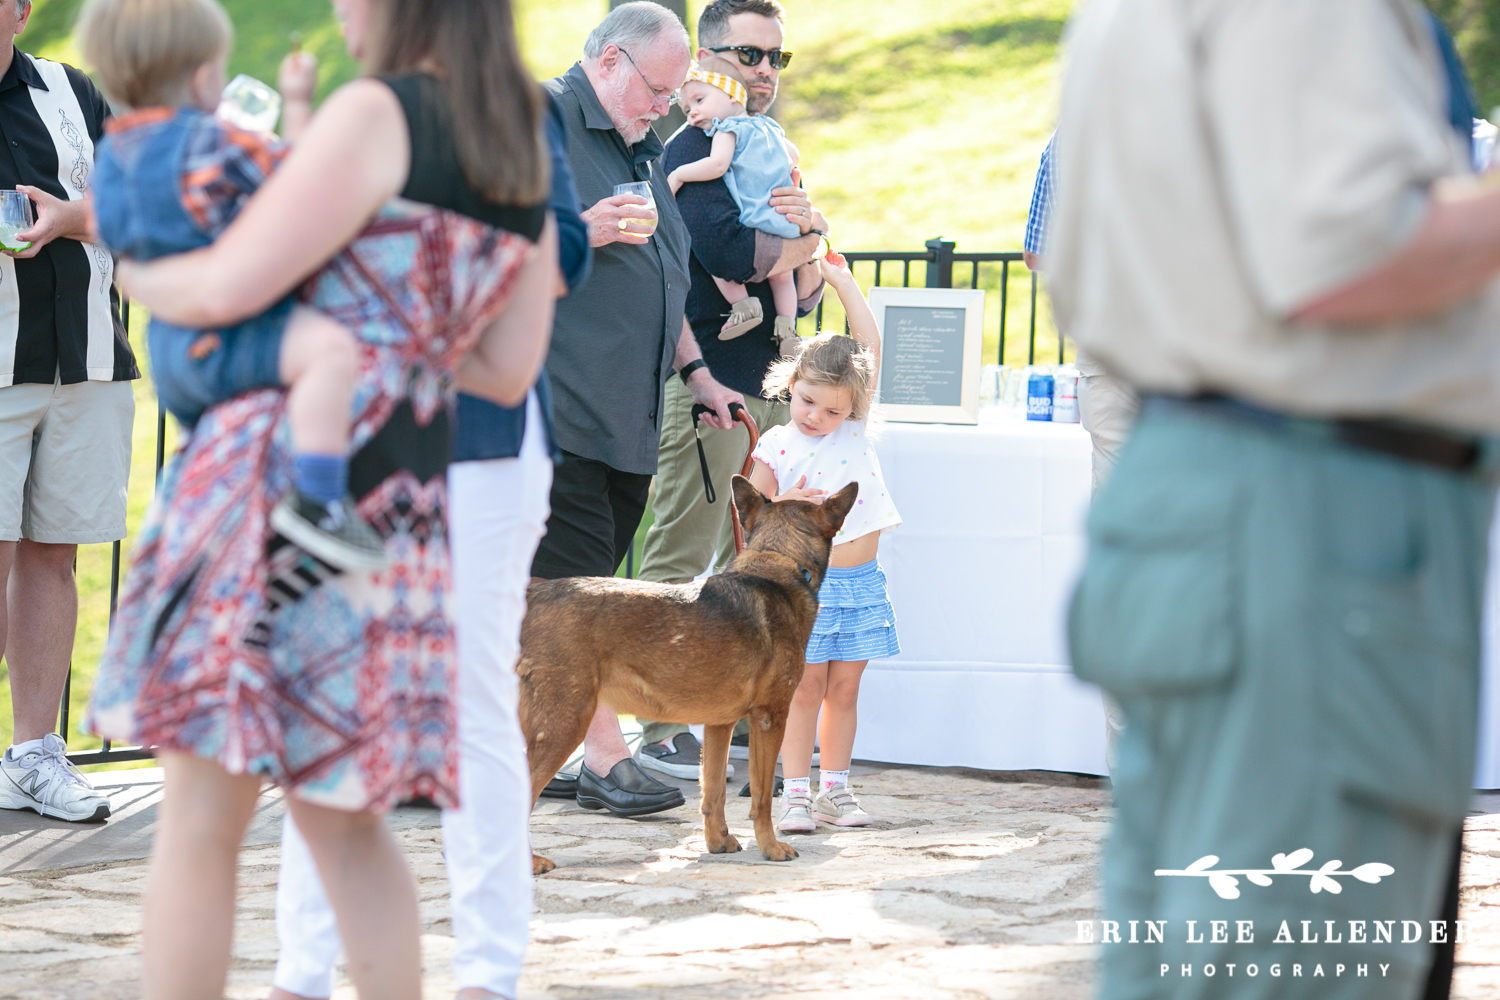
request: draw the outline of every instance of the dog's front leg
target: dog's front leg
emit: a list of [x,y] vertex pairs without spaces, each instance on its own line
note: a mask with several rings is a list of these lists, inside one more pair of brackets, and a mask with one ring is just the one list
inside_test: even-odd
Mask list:
[[770,861],[788,861],[798,856],[798,852],[790,845],[776,840],[773,819],[773,794],[776,760],[781,748],[786,720],[786,710],[776,712],[765,710],[753,710],[750,717],[749,752],[752,799],[751,812],[757,844],[763,856]]
[[705,840],[710,853],[734,853],[741,849],[738,840],[729,833],[725,817],[725,771],[733,725],[720,726],[705,726],[700,770],[701,809],[704,819]]
[[[570,754],[583,740],[597,701],[595,690],[572,688],[557,683],[554,673],[541,668],[535,660],[523,654],[516,669],[519,676],[519,719],[527,747],[527,754],[531,775],[531,805],[534,809],[541,792]],[[557,867],[548,859],[533,852],[533,875],[543,875]],[[589,673],[575,670],[573,676],[588,678]]]

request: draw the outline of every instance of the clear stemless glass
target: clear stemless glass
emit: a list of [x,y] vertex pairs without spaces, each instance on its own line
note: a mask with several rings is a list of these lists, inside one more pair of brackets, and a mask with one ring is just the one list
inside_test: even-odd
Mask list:
[[1009,370],[1006,366],[987,364],[982,366],[980,374],[980,383],[979,400],[981,410],[1001,406],[1006,382],[1006,376]]
[[657,224],[655,215],[657,208],[651,186],[649,182],[640,181],[627,183],[617,184],[614,189],[614,195],[632,195],[644,198],[648,201],[646,206],[654,215],[650,218],[630,219],[626,220],[650,228],[654,231]]
[[14,251],[29,249],[31,242],[17,240],[16,235],[30,229],[34,224],[33,209],[29,198],[22,192],[15,190],[0,190],[0,247]]
[[219,118],[247,131],[265,133],[274,132],[281,111],[282,99],[278,92],[266,84],[246,74],[239,74],[225,87],[216,113]]

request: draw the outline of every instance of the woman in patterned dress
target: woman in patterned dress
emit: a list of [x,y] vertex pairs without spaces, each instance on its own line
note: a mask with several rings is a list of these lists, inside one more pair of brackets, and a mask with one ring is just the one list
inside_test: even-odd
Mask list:
[[267,515],[288,484],[289,446],[280,390],[253,391],[209,410],[164,476],[137,546],[90,706],[90,729],[107,738],[157,746],[167,786],[145,905],[145,995],[150,1000],[222,996],[232,937],[236,856],[264,778],[282,786],[339,917],[350,973],[362,997],[413,1000],[421,994],[415,885],[382,816],[394,802],[420,795],[447,806],[456,801],[453,647],[444,505],[449,415],[456,387],[512,406],[524,398],[544,358],[557,273],[555,231],[545,212],[547,170],[538,91],[521,65],[506,0],[333,0],[350,52],[374,74],[331,95],[285,162],[213,247],[149,264],[120,263],[119,278],[131,296],[170,323],[212,329],[255,314],[300,285],[304,299],[356,332],[361,348],[350,484],[361,515],[382,533],[391,565],[378,573],[336,576],[280,609],[267,596],[267,582],[290,553],[268,541]]

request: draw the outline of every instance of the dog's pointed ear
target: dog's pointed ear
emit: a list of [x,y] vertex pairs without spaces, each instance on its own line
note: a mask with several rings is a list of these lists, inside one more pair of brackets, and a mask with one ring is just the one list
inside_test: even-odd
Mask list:
[[744,529],[747,538],[751,534],[758,519],[769,502],[759,490],[751,484],[749,480],[743,476],[737,474],[732,477],[732,497],[736,512]]
[[858,481],[850,483],[826,499],[819,509],[825,520],[827,536],[831,538],[840,530],[848,514],[856,502],[859,489]]

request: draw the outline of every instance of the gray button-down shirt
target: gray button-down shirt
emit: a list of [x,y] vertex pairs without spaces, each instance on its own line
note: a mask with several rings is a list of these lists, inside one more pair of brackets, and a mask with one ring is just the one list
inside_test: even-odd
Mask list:
[[636,146],[627,146],[604,110],[579,63],[545,85],[557,100],[565,125],[569,157],[582,207],[587,208],[612,195],[616,184],[634,181],[650,181],[658,212],[658,229],[646,245],[614,243],[595,249],[592,276],[558,305],[547,367],[553,393],[557,444],[564,450],[629,473],[655,474],[663,412],[662,399],[665,379],[670,376],[683,323],[688,277],[689,236],[663,172],[656,163],[664,147],[651,131]]

